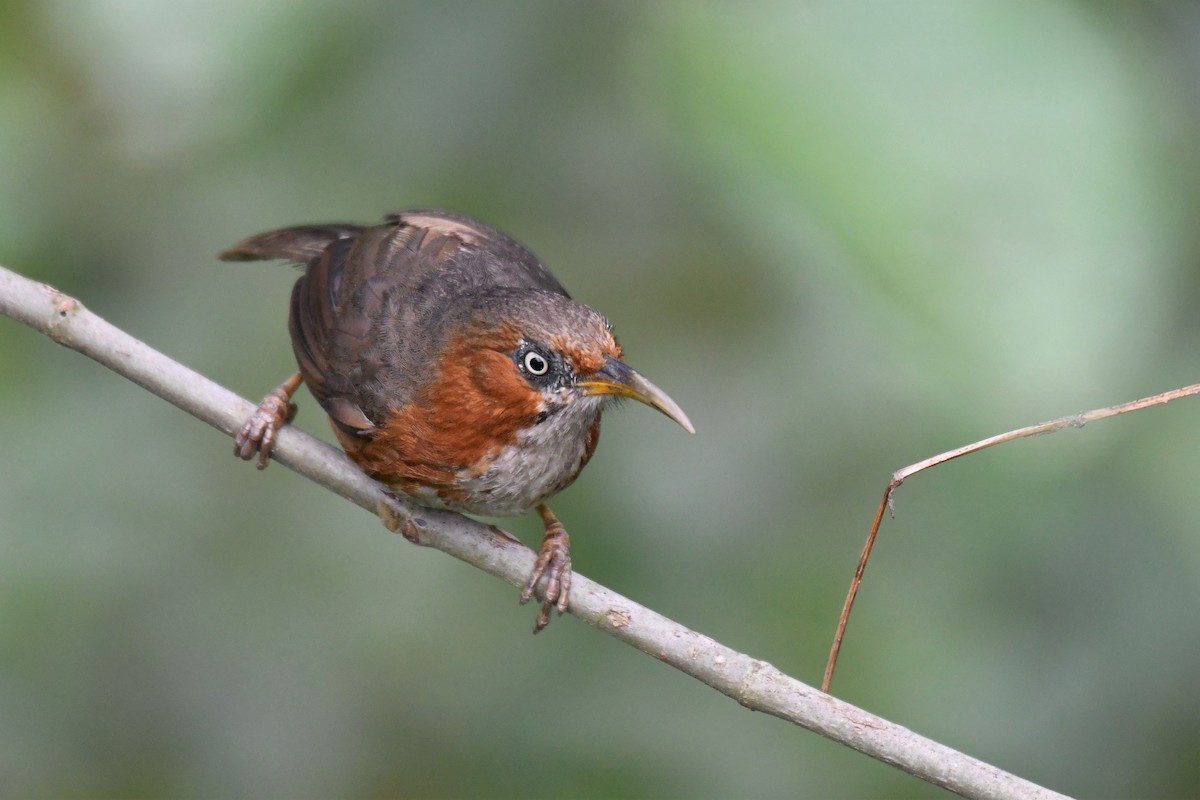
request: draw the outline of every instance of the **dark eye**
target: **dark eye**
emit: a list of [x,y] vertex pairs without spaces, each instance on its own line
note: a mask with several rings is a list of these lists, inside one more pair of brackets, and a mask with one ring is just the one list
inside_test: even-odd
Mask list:
[[549,363],[546,357],[534,350],[530,350],[523,355],[522,363],[525,371],[532,376],[543,376],[549,371]]

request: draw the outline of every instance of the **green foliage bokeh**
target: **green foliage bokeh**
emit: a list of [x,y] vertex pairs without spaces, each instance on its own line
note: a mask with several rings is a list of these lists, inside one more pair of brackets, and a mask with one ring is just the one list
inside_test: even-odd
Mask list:
[[[62,288],[117,325],[248,397],[258,398],[293,369],[285,322],[290,268],[215,262],[214,253],[252,232],[305,221],[370,221],[393,209],[432,205],[477,215],[528,243],[577,297],[609,315],[633,364],[674,396],[697,424],[696,438],[631,404],[608,416],[597,458],[553,507],[572,533],[576,569],[647,606],[817,684],[843,596],[877,499],[892,469],[999,431],[1197,381],[1197,253],[1200,15],[1190,3],[976,2],[859,3],[365,2],[32,0],[0,3],[0,264]],[[535,640],[513,590],[440,554],[407,546],[367,515],[279,467],[260,473],[232,458],[228,440],[108,372],[12,322],[0,321],[0,780],[9,797],[937,797],[938,790],[817,737],[743,708],[567,617]],[[1188,796],[1200,780],[1200,636],[1198,407],[1189,401],[986,452],[911,480],[886,524],[849,633],[835,692],[883,716],[1053,789],[1089,797]],[[303,392],[298,425],[327,437],[315,403]],[[533,519],[504,524],[534,543]]]

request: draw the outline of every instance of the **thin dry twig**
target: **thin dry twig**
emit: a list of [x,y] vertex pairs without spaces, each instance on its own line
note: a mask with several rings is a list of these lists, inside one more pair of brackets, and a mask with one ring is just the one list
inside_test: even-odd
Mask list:
[[[748,708],[782,718],[967,798],[1010,798],[1063,798],[1054,792],[926,738],[793,679],[770,664],[734,650],[666,618],[576,573],[572,582],[570,612],[592,626],[692,676]],[[0,313],[12,317],[108,367],[232,437],[256,406],[166,357],[83,308],[77,301],[50,287],[0,268]],[[496,535],[488,527],[453,513],[406,507],[397,510],[410,516],[419,531],[420,544],[437,548],[519,588],[532,568],[534,553],[523,545]],[[281,431],[271,458],[374,513],[380,503],[395,502],[340,451],[290,425]]]
[[1067,428],[1080,428],[1091,422],[1161,404],[1200,393],[1200,384],[1194,384],[1130,402],[1063,417],[1000,434],[944,452],[895,471],[886,487],[869,530],[868,536],[854,573],[838,624],[822,682],[822,691],[829,691],[850,614],[855,600],[886,509],[894,512],[893,501],[895,490],[907,479],[918,473],[960,457],[997,445],[1016,440],[1054,432]]

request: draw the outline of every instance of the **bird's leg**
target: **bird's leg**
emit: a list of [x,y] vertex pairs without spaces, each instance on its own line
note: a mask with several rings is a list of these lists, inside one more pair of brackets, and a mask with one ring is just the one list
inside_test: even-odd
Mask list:
[[532,598],[536,586],[542,576],[546,576],[546,585],[543,595],[543,602],[536,619],[533,633],[538,633],[549,624],[552,610],[556,608],[560,615],[567,610],[572,571],[569,549],[569,537],[564,527],[545,504],[538,504],[536,508],[546,526],[543,538],[533,570],[521,594],[520,602],[524,604]]
[[246,421],[235,438],[234,454],[244,460],[249,460],[258,452],[257,468],[261,470],[267,466],[279,429],[294,418],[297,408],[290,400],[302,382],[302,374],[297,372],[264,397],[255,411]]

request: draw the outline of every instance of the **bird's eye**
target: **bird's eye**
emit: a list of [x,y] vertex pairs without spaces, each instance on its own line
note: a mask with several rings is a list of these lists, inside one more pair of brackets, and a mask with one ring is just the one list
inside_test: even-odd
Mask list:
[[523,358],[523,365],[526,372],[533,376],[543,376],[549,371],[549,363],[546,357],[534,350],[527,351]]

